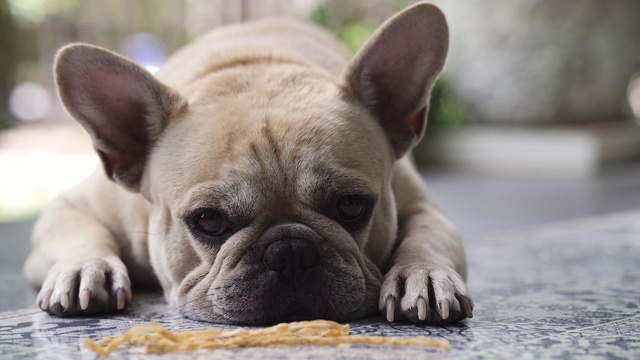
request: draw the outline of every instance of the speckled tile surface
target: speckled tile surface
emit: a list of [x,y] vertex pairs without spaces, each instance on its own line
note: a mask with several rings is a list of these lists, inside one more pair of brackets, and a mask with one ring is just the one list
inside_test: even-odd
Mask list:
[[[317,347],[283,347],[254,349],[218,350],[181,354],[183,358],[278,359],[290,357],[312,359],[381,359],[385,358],[466,359],[593,359],[640,359],[640,210],[515,231],[467,243],[470,272],[469,284],[476,304],[475,317],[455,326],[441,327],[422,327],[409,324],[388,324],[378,317],[352,323],[352,333],[380,334],[388,336],[428,336],[448,339],[453,347],[450,352],[427,349],[359,346]],[[95,355],[80,345],[84,337],[98,338],[117,335],[134,325],[149,322],[158,322],[174,330],[200,329],[210,325],[184,319],[166,305],[159,294],[138,294],[134,303],[124,315],[100,318],[62,319],[49,316],[34,308],[0,313],[0,358],[93,359]],[[113,359],[177,358],[175,354],[160,356],[125,351],[112,354]]]

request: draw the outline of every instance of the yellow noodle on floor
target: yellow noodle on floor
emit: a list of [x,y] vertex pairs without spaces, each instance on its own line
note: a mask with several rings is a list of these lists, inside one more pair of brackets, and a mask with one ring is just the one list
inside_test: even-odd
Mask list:
[[204,349],[266,346],[283,345],[319,345],[328,346],[342,344],[370,344],[379,345],[432,347],[449,350],[451,346],[447,340],[440,341],[425,337],[404,338],[377,336],[349,336],[349,326],[326,320],[314,320],[279,324],[274,326],[255,330],[240,329],[227,331],[213,328],[198,331],[180,332],[172,332],[158,324],[141,325],[134,327],[119,338],[106,338],[96,342],[89,339],[84,340],[84,345],[103,357],[118,349],[123,344],[144,345],[147,353],[158,353]]

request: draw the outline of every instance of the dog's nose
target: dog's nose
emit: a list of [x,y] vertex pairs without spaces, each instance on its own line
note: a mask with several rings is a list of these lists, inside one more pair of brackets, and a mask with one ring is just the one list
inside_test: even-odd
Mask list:
[[264,264],[267,269],[275,271],[279,274],[279,278],[287,283],[298,284],[308,269],[316,265],[318,256],[318,253],[313,243],[306,239],[293,239],[281,240],[274,242],[268,246],[264,254],[263,259]]

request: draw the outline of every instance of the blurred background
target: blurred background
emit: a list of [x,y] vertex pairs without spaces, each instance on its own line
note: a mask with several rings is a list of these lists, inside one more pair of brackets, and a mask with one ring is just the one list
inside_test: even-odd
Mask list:
[[[494,0],[463,1],[438,0],[450,23],[451,45],[448,63],[434,90],[426,139],[414,153],[429,185],[467,239],[496,230],[574,217],[629,209],[640,206],[640,127],[636,119],[640,112],[640,22],[640,2],[634,0],[530,1]],[[313,22],[332,31],[352,54],[382,21],[414,1],[402,0],[357,1],[353,0],[59,0],[0,0],[0,222],[20,224],[26,229],[45,203],[59,192],[74,185],[95,169],[97,161],[87,137],[59,104],[50,72],[53,57],[59,46],[76,41],[92,43],[120,52],[154,73],[174,50],[201,34],[220,25],[270,16],[295,17]],[[21,240],[29,232],[20,227]]]

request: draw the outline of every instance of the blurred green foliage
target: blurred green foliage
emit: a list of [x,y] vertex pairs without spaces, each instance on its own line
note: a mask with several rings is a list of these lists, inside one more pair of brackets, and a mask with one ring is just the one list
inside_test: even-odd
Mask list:
[[347,49],[351,54],[355,54],[358,50],[376,29],[376,27],[370,24],[363,22],[360,22],[349,25],[340,33],[340,39]]
[[354,55],[366,40],[376,29],[375,25],[363,19],[355,19],[352,21],[347,20],[344,24],[332,18],[329,6],[329,2],[323,1],[313,10],[310,16],[310,20],[314,23],[323,27],[329,30],[336,35],[350,53]]
[[6,114],[0,114],[0,131],[6,130],[11,128],[16,125],[16,121],[10,117],[8,113],[4,113]]
[[446,74],[439,77],[434,85],[431,95],[429,112],[428,117],[428,128],[430,133],[447,130],[455,130],[460,128],[469,123],[469,114],[466,108],[460,101],[451,91],[446,78]]
[[71,11],[78,7],[80,0],[8,0],[9,6],[13,17],[18,21],[37,24],[43,21],[46,15],[50,13],[66,13]]
[[329,8],[327,2],[323,2],[318,6],[311,12],[309,20],[318,25],[331,30]]

